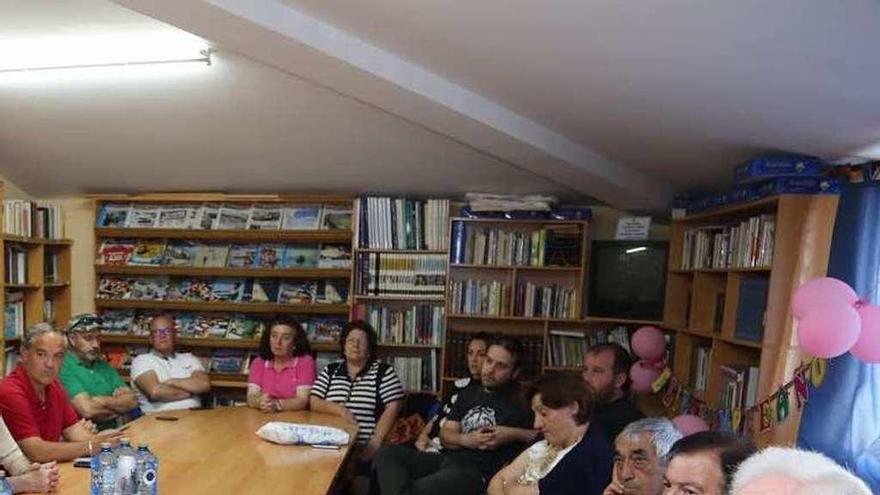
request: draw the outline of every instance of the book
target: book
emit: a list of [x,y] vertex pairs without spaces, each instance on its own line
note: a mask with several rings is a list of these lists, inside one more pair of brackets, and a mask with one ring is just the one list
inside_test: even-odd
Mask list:
[[284,254],[282,268],[313,268],[318,266],[319,250],[316,245],[287,245],[284,250]]
[[350,245],[338,244],[323,244],[320,249],[317,262],[318,268],[351,268],[351,249]]
[[98,286],[96,290],[96,297],[100,299],[129,299],[131,296],[132,279],[127,277],[107,276],[102,276],[98,282]]
[[318,229],[321,212],[321,205],[297,205],[295,206],[288,206],[284,208],[284,216],[282,225],[282,229],[287,230],[313,230]]
[[195,257],[193,266],[198,267],[207,267],[220,268],[225,267],[230,247],[229,245],[215,244],[197,244],[195,251]]
[[23,337],[25,321],[24,295],[19,292],[7,293],[6,301],[4,305],[4,335],[6,339],[18,338]]
[[165,241],[160,239],[140,239],[135,242],[133,250],[128,262],[131,265],[154,266],[160,265],[162,260],[165,249]]
[[244,230],[247,228],[250,215],[252,209],[250,205],[244,205],[224,203],[220,209],[215,228],[218,230]]
[[244,279],[226,278],[219,278],[214,280],[211,284],[213,292],[213,300],[216,301],[235,302],[243,300],[242,299],[245,283]]
[[152,228],[156,227],[161,207],[157,205],[139,204],[134,204],[131,208],[126,225],[127,228]]
[[220,205],[213,203],[204,203],[199,210],[199,213],[197,217],[197,224],[193,228],[204,230],[212,230],[217,228],[217,219],[219,215]]
[[102,243],[98,251],[96,259],[96,264],[107,265],[127,265],[134,250],[134,240],[128,239],[105,239]]
[[185,205],[166,205],[161,208],[156,225],[157,228],[170,229],[186,229],[188,225],[189,206]]
[[137,277],[132,280],[130,298],[137,300],[155,300],[160,301],[165,299],[168,283],[168,277]]
[[350,230],[352,226],[352,210],[348,207],[338,207],[324,206],[323,209],[321,223],[321,229],[341,229]]
[[279,288],[278,299],[278,304],[309,304],[314,303],[316,291],[316,283],[313,281],[299,281],[295,282],[287,281],[282,283]]
[[258,253],[258,246],[253,244],[237,244],[231,246],[229,249],[229,253],[227,262],[227,266],[231,268],[253,268],[256,264]]
[[129,216],[131,209],[131,204],[122,204],[104,203],[100,209],[96,223],[96,227],[111,228],[123,228],[127,226]]
[[281,267],[284,257],[285,245],[275,244],[264,244],[259,246],[258,255],[256,259],[255,268],[274,269]]
[[734,333],[734,338],[756,342],[761,342],[763,338],[764,320],[769,290],[769,277],[745,277],[740,279],[738,301],[736,309],[736,318]]
[[170,240],[167,245],[162,261],[162,265],[169,266],[193,266],[195,262],[198,244],[192,241],[180,240]]
[[274,204],[255,204],[251,207],[250,216],[247,225],[248,230],[277,230],[281,228],[283,209],[280,205]]

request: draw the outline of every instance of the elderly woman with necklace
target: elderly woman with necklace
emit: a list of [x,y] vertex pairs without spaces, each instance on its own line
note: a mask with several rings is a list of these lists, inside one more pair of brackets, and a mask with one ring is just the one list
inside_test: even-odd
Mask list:
[[261,337],[258,357],[251,364],[248,382],[247,400],[248,406],[266,412],[278,412],[286,410],[300,410],[308,408],[310,391],[316,375],[316,367],[305,332],[300,324],[283,319],[274,320]]
[[594,405],[592,394],[580,376],[572,373],[554,373],[541,377],[527,389],[527,397],[535,414],[535,427],[543,436],[543,440],[535,443],[493,477],[488,488],[488,495],[535,495],[542,493],[557,495],[601,495],[611,477],[613,453],[601,430],[591,426],[589,421]]

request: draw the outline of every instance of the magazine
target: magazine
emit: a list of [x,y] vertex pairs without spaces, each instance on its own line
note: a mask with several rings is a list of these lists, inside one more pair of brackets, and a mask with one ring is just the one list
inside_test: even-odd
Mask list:
[[102,242],[97,254],[96,263],[102,265],[127,265],[134,250],[134,241],[130,239],[107,239]]
[[286,269],[293,268],[313,268],[318,266],[318,261],[319,251],[317,245],[288,245],[285,247],[282,267]]
[[258,268],[273,269],[281,267],[284,256],[284,246],[279,244],[265,244],[259,246],[259,252],[255,266]]
[[278,299],[279,281],[276,279],[271,279],[267,278],[263,279],[248,279],[244,290],[243,301],[262,303],[275,303]]
[[231,268],[254,268],[258,254],[258,246],[253,244],[238,244],[230,246],[228,258],[227,266]]
[[197,337],[198,332],[197,317],[196,313],[186,312],[177,313],[174,317],[176,327],[178,331],[178,336],[188,338],[192,338]]
[[198,216],[198,226],[193,228],[205,230],[212,230],[217,228],[217,219],[219,215],[220,205],[213,203],[204,203],[200,209]]
[[201,302],[205,302],[214,300],[213,288],[210,281],[196,278],[173,279],[169,284],[166,296],[166,300],[177,300]]
[[248,221],[250,217],[251,205],[244,205],[224,203],[220,209],[216,224],[216,230],[245,230],[248,225]]
[[352,226],[352,212],[351,208],[324,206],[323,211],[321,225],[321,229],[338,229],[351,230]]
[[346,323],[345,319],[335,318],[314,318],[309,321],[306,329],[309,342],[330,343],[338,343],[343,328]]
[[294,206],[287,206],[284,210],[284,218],[282,228],[286,230],[313,230],[318,229],[321,209],[321,205],[298,205]]
[[140,300],[155,300],[160,301],[165,299],[168,282],[168,277],[139,277],[133,279],[131,286],[131,299]]
[[281,205],[275,204],[256,204],[251,207],[250,216],[247,226],[249,230],[277,230],[281,228],[283,209]]
[[193,266],[195,261],[198,243],[184,240],[172,240],[167,244],[162,262],[164,266]]
[[213,292],[213,300],[216,301],[236,302],[242,300],[244,285],[245,287],[245,279],[219,278],[213,281],[211,285]]
[[139,204],[134,204],[131,208],[126,225],[127,228],[153,228],[156,226],[161,207],[157,205]]
[[131,204],[115,204],[107,203],[102,206],[98,215],[96,226],[98,227],[113,228],[123,228],[127,226],[129,216],[131,209]]
[[225,267],[230,246],[218,244],[197,244],[195,252],[195,258],[193,266],[198,267],[207,267],[220,268]]
[[227,316],[221,314],[203,313],[197,313],[196,327],[197,337],[202,337],[225,338],[228,329],[229,319]]
[[350,245],[340,244],[323,244],[320,250],[317,265],[320,268],[351,268],[351,249]]
[[278,304],[310,304],[314,302],[316,290],[316,283],[313,281],[308,281],[304,282],[284,282],[279,286]]
[[99,281],[96,293],[96,297],[102,299],[129,299],[131,296],[132,279],[126,277],[108,276],[102,276]]
[[135,242],[133,250],[128,262],[131,265],[157,266],[161,264],[165,248],[165,244],[164,240],[148,239],[140,239]]
[[101,316],[103,323],[101,326],[102,333],[107,333],[126,334],[130,332],[131,327],[135,314],[134,310],[125,309],[123,310],[107,310],[102,312]]
[[348,286],[347,281],[335,280],[322,280],[317,283],[317,288],[314,302],[321,304],[341,304],[346,302],[348,298]]
[[167,205],[162,207],[158,217],[157,228],[170,229],[183,229],[187,228],[187,225],[189,209],[186,205]]
[[233,315],[229,322],[226,338],[237,339],[254,339],[259,337],[264,329],[264,324],[260,320],[249,318],[244,315]]

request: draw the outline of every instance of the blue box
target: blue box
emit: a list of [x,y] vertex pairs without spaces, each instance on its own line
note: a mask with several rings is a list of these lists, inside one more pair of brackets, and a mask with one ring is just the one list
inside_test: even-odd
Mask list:
[[813,177],[822,176],[825,172],[827,167],[820,159],[804,155],[788,154],[781,155],[762,155],[736,167],[734,171],[734,181],[739,184],[763,180],[768,178],[779,177]]
[[781,194],[840,194],[842,186],[839,178],[833,177],[778,177],[757,184],[760,197],[764,197]]

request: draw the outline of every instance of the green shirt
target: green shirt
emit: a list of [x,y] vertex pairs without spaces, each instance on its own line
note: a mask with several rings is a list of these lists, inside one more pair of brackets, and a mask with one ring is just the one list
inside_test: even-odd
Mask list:
[[[115,370],[106,362],[100,359],[94,362],[92,366],[88,366],[77,356],[73,352],[67,351],[60,374],[60,378],[71,400],[79,394],[84,392],[91,396],[112,396],[115,390],[126,385]],[[116,426],[115,421],[109,421],[96,424],[100,430]]]

